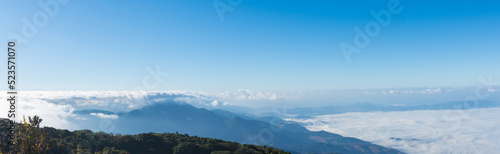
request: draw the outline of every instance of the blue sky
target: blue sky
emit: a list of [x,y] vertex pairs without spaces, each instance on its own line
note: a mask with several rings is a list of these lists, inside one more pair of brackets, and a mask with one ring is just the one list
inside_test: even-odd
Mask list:
[[[223,91],[240,89],[263,90],[303,90],[358,89],[412,87],[476,86],[478,76],[492,74],[495,79],[499,79],[500,53],[500,3],[495,1],[447,1],[439,2],[427,0],[400,0],[401,13],[392,15],[388,26],[383,28],[360,53],[352,55],[351,63],[347,62],[339,46],[342,41],[353,45],[354,29],[375,20],[370,11],[387,10],[388,1],[332,1],[326,0],[318,1],[294,0],[282,1],[244,0],[231,11],[223,14],[224,20],[220,19],[211,1],[195,1],[175,0],[143,2],[135,1],[99,1],[95,0],[73,1],[61,6],[55,17],[49,17],[46,25],[38,28],[38,33],[26,43],[18,45],[19,90],[134,90],[148,74],[145,67],[158,67],[169,74],[155,90]],[[34,1],[5,1],[0,1],[1,39],[6,43],[8,33],[22,34],[23,16],[32,21],[33,15],[44,10]],[[7,59],[3,53],[0,58]]]

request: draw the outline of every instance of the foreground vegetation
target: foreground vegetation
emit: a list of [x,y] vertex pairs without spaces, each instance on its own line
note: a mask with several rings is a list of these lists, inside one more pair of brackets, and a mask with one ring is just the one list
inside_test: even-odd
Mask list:
[[169,154],[187,154],[191,153],[202,154],[251,154],[255,153],[270,154],[283,154],[287,152],[264,146],[249,145],[209,138],[204,138],[185,134],[171,133],[165,133],[161,134],[155,133],[146,133],[135,135],[124,135],[99,132],[93,132],[89,130],[78,130],[73,132],[49,127],[39,128],[42,119],[37,116],[32,118],[30,117],[21,124],[17,124],[16,137],[16,146],[8,146],[9,122],[5,119],[0,120],[0,153],[69,153],[88,154],[92,153],[97,154],[107,154],[148,153],[152,154],[156,153]]

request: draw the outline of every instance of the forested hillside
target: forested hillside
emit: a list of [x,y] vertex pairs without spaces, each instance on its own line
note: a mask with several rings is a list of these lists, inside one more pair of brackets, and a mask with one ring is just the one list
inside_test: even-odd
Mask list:
[[101,132],[93,132],[89,130],[82,130],[72,131],[57,129],[49,127],[40,128],[39,125],[42,120],[37,118],[30,119],[23,124],[18,125],[17,138],[19,144],[16,149],[12,149],[7,145],[8,139],[9,123],[5,118],[0,121],[1,152],[6,153],[14,152],[55,153],[77,153],[81,154],[92,153],[100,154],[143,153],[147,153],[151,154],[158,153],[166,154],[175,153],[218,154],[229,154],[233,153],[242,154],[252,153],[273,154],[287,153],[286,152],[268,147],[264,146],[249,145],[209,138],[205,138],[176,133],[145,133],[134,135],[129,135],[113,134]]

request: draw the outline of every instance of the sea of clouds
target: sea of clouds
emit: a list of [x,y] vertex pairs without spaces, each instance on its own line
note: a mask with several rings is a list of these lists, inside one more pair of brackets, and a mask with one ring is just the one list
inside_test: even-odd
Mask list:
[[[277,101],[285,99],[289,99],[287,95],[268,92],[244,90],[231,91],[213,94],[209,94],[201,92],[187,91],[175,90],[177,91],[22,91],[18,93],[16,106],[14,110],[16,114],[16,121],[22,121],[23,117],[38,115],[44,119],[41,126],[47,126],[71,130],[80,129],[83,124],[77,124],[89,119],[75,113],[84,110],[97,110],[108,111],[116,113],[124,113],[159,103],[185,103],[190,104],[196,107],[213,109],[225,106],[235,106],[247,101]],[[102,119],[118,119],[117,114],[90,113],[89,116],[98,117]],[[7,101],[4,105],[0,105],[0,118],[7,118],[10,107]],[[6,100],[7,95],[1,95],[0,99]]]
[[[23,121],[23,117],[38,115],[44,119],[41,126],[48,126],[57,128],[74,130],[75,129],[81,129],[83,117],[75,113],[77,111],[94,109],[118,113],[125,112],[140,108],[157,103],[166,101],[175,102],[188,101],[200,103],[209,104],[212,100],[201,94],[187,91],[144,92],[138,91],[23,91],[18,93],[15,111],[17,115],[15,121]],[[4,105],[0,105],[0,118],[7,118],[10,107],[6,102]],[[106,119],[116,119],[118,115],[108,115],[101,113],[91,113],[88,115]],[[5,95],[1,99],[6,100]]]
[[484,108],[480,109],[460,110],[433,110],[381,112],[348,113],[332,115],[323,115],[308,119],[288,119],[306,124],[308,129],[315,131],[323,130],[345,136],[354,137],[384,146],[394,148],[409,153],[500,153],[500,108]]
[[[293,107],[293,103],[301,103],[316,106],[337,104],[316,104],[311,102],[331,101],[349,97],[357,100],[344,100],[348,103],[358,102],[362,99],[402,103],[405,100],[416,98],[431,100],[446,100],[439,103],[454,100],[461,99],[465,96],[474,94],[474,89],[458,88],[447,88],[427,89],[399,89],[336,91],[307,91],[285,92],[269,92],[246,90],[231,91],[211,94],[207,93],[188,91],[54,91],[22,91],[18,93],[18,102],[16,108],[17,117],[16,121],[22,120],[22,116],[40,115],[44,120],[41,125],[70,130],[81,129],[85,126],[85,122],[94,118],[113,120],[118,118],[118,114],[100,113],[88,113],[87,117],[83,117],[76,111],[96,109],[118,113],[124,113],[158,103],[170,102],[187,103],[197,107],[202,107],[210,109],[234,106],[258,106],[263,107],[267,105],[284,106],[288,105]],[[348,113],[332,115],[321,115],[308,119],[286,119],[302,123],[309,129],[315,131],[323,130],[334,133],[357,138],[410,153],[500,153],[500,108],[483,108],[481,109],[457,110],[412,111]],[[7,103],[0,105],[0,118],[7,118],[9,107]],[[496,89],[487,89],[492,99],[497,100],[499,91],[497,86]],[[2,95],[0,99],[6,100],[6,96]]]

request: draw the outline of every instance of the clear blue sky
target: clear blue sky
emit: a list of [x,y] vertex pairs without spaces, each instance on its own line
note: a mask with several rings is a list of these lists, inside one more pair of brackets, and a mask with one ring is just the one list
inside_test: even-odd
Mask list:
[[[146,67],[159,65],[162,70],[169,74],[156,90],[175,90],[220,91],[240,89],[265,90],[307,90],[452,86],[475,86],[479,75],[492,74],[496,79],[500,79],[500,1],[461,1],[401,0],[402,13],[392,15],[392,19],[388,26],[382,28],[379,34],[371,39],[371,43],[358,54],[352,54],[352,61],[348,63],[338,45],[342,42],[352,44],[355,36],[354,26],[364,28],[365,24],[376,19],[369,12],[387,9],[388,1],[320,0],[316,1],[302,0],[271,1],[267,0],[244,0],[230,12],[225,12],[221,21],[212,4],[213,0],[203,1],[171,0],[160,1],[100,0],[73,1],[60,7],[58,13],[48,21],[28,43],[19,45],[19,88],[23,90],[131,90],[142,84],[142,80],[147,74]],[[31,21],[34,14],[43,10],[36,1],[20,0],[1,0],[0,5],[0,33],[5,48],[8,32],[21,34],[23,16]],[[1,54],[0,58],[6,59],[6,54]],[[1,67],[2,73],[7,71],[5,67]]]

